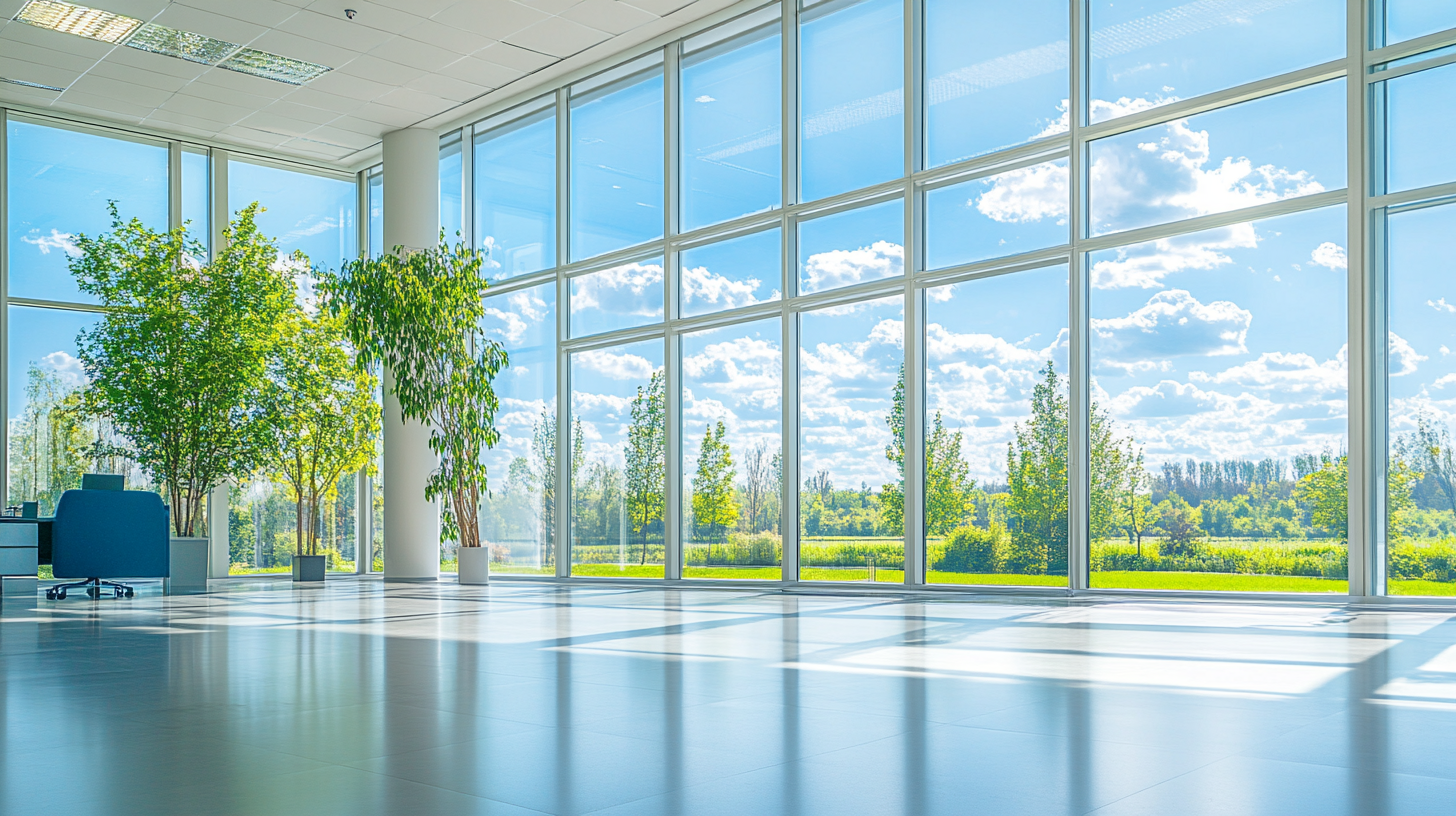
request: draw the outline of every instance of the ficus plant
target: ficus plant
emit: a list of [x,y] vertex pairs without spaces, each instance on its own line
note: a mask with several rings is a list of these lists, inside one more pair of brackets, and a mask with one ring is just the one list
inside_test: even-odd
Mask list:
[[290,310],[283,320],[278,353],[271,359],[263,402],[272,439],[264,466],[293,494],[296,513],[296,552],[300,555],[317,555],[320,532],[320,504],[333,499],[342,475],[371,467],[380,430],[380,413],[374,395],[378,380],[369,370],[358,368],[345,341],[343,323],[339,316],[318,312],[305,303]]
[[96,325],[78,336],[79,357],[89,379],[83,398],[86,411],[110,420],[117,440],[99,445],[99,453],[129,456],[167,493],[174,535],[190,538],[199,528],[208,491],[228,478],[249,473],[262,462],[270,438],[261,396],[268,379],[268,360],[277,352],[281,320],[293,302],[293,286],[274,242],[259,232],[254,219],[261,208],[255,203],[237,214],[212,258],[182,227],[160,233],[134,219],[124,222],[111,204],[112,232],[92,237],[76,236],[77,255],[69,263],[81,291],[94,297],[104,311]]
[[357,350],[356,364],[365,367],[382,364],[386,371],[385,384],[398,399],[403,419],[421,421],[430,431],[430,447],[440,462],[427,481],[425,498],[442,501],[442,541],[453,540],[463,547],[480,547],[479,505],[489,483],[481,455],[499,440],[494,420],[499,405],[493,386],[494,377],[509,364],[506,349],[486,336],[481,325],[488,281],[484,273],[485,254],[460,242],[451,247],[442,234],[438,246],[413,251],[400,246],[375,258],[346,262],[337,274],[325,275],[318,286],[324,310],[341,319],[348,342]]

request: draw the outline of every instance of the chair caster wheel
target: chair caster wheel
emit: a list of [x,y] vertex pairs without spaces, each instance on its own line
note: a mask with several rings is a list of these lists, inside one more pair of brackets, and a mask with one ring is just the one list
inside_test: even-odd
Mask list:
[[51,589],[47,589],[45,593],[46,600],[57,600],[57,595],[56,591]]
[[126,588],[124,592],[124,597],[129,598],[134,598],[134,588]]
[[56,593],[56,599],[60,600],[64,600],[67,596],[66,590],[58,590]]

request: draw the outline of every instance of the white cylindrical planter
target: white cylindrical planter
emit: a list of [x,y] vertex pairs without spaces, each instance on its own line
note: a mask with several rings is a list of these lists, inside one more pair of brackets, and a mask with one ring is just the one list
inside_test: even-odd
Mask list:
[[[437,505],[424,499],[426,480],[436,466],[436,458],[428,446],[429,430],[419,421],[402,422],[402,413],[393,392],[392,374],[386,370],[384,386],[383,462],[384,488],[384,573],[386,581],[433,581],[439,578],[439,541],[440,513]],[[384,181],[383,243],[387,252],[398,246],[415,249],[436,246],[439,237],[438,134],[431,130],[407,129],[385,134],[383,141]]]
[[491,551],[489,547],[461,547],[457,549],[458,580],[461,585],[482,585],[488,583],[490,555]]

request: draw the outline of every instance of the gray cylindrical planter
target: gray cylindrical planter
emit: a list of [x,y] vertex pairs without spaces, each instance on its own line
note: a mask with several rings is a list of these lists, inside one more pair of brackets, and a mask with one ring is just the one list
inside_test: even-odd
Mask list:
[[488,583],[490,547],[461,547],[457,548],[458,582],[463,585],[483,585]]
[[209,546],[210,542],[207,537],[172,537],[170,541],[169,556],[169,576],[165,582],[165,590],[168,595],[198,594],[207,592]]
[[326,576],[327,556],[321,555],[294,555],[291,560],[292,569],[293,582],[323,582]]

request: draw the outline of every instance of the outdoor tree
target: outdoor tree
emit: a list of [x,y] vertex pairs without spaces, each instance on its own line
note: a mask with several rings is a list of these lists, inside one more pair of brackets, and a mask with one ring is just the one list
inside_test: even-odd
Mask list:
[[771,498],[777,495],[778,489],[774,474],[776,452],[771,452],[767,442],[759,441],[751,447],[745,462],[744,504],[743,509],[744,525],[747,532],[755,533],[773,526],[769,520],[769,510]]
[[1450,510],[1456,513],[1456,452],[1453,448],[1450,430],[1446,424],[1426,415],[1417,417],[1417,430],[1403,441],[1407,452],[1407,457],[1426,478],[1432,481]]
[[639,387],[630,407],[631,422],[628,431],[628,442],[625,454],[625,499],[630,533],[637,538],[641,549],[640,563],[645,565],[648,547],[648,532],[652,524],[662,520],[665,503],[665,463],[666,441],[664,382],[663,371],[654,372],[646,388]]
[[734,497],[734,482],[736,474],[729,446],[725,439],[726,429],[723,422],[718,421],[715,426],[708,428],[700,445],[696,473],[692,481],[692,506],[695,537],[711,541],[725,539],[727,531],[737,522],[739,509]]
[[[963,436],[961,431],[951,431],[944,427],[941,413],[937,411],[933,417],[925,442],[924,501],[926,534],[932,536],[945,535],[975,513],[972,497],[975,489],[975,481],[969,478],[969,466],[962,453]],[[902,364],[893,394],[891,411],[885,418],[893,439],[885,449],[885,457],[896,466],[899,478],[895,483],[883,485],[880,500],[883,523],[890,529],[904,528],[905,390],[904,368]]]
[[1137,555],[1142,557],[1142,540],[1150,528],[1158,523],[1160,516],[1159,509],[1151,502],[1151,476],[1145,468],[1143,451],[1139,448],[1134,451],[1130,442],[1128,452],[1128,465],[1124,482],[1122,511],[1129,542],[1135,544]]
[[199,528],[207,493],[227,478],[249,473],[264,460],[270,436],[260,398],[267,381],[267,364],[279,342],[281,321],[292,302],[293,290],[274,242],[259,232],[254,221],[261,208],[255,203],[239,212],[206,265],[198,261],[205,253],[183,226],[160,234],[136,219],[123,223],[112,203],[112,232],[95,237],[77,236],[79,255],[69,263],[83,293],[93,296],[105,312],[98,323],[78,336],[79,356],[90,381],[83,400],[88,411],[110,421],[118,438],[98,447],[131,458],[166,491],[175,535],[188,538]]
[[310,315],[296,307],[287,318],[280,345],[270,364],[271,374],[264,392],[268,426],[273,436],[267,463],[275,479],[290,489],[295,505],[295,552],[300,555],[317,555],[321,526],[320,505],[333,500],[340,477],[371,465],[380,428],[379,407],[373,398],[378,379],[367,370],[357,367],[345,342],[341,318],[327,314]]
[[1311,524],[1324,529],[1340,540],[1347,540],[1348,526],[1348,456],[1331,457],[1326,455],[1318,469],[1304,476],[1295,487],[1295,499],[1308,510]]
[[1068,412],[1067,397],[1050,360],[1043,369],[1042,378],[1033,388],[1030,419],[1015,426],[1015,438],[1008,443],[1007,471],[1010,496],[1007,501],[1013,547],[1011,563],[1012,571],[1045,574],[1063,574],[1066,569],[1066,547],[1068,528],[1067,454],[1068,450]]
[[340,273],[325,275],[318,288],[326,311],[342,320],[347,341],[357,350],[356,364],[364,370],[381,363],[385,370],[385,387],[398,398],[403,420],[418,420],[430,429],[429,447],[439,458],[438,468],[426,480],[425,499],[443,501],[441,537],[471,548],[481,545],[479,518],[481,498],[488,489],[488,473],[481,454],[499,441],[495,421],[498,404],[493,378],[508,365],[508,355],[502,345],[487,337],[482,325],[488,280],[483,268],[485,254],[463,243],[448,245],[442,231],[439,246],[414,251],[398,246],[376,258],[345,262]]
[[94,423],[87,422],[80,409],[81,385],[67,382],[57,372],[43,369],[32,362],[27,372],[24,411],[9,425],[8,458],[10,504],[16,504],[28,500],[38,501],[43,516],[51,513],[62,492],[78,485],[93,460],[88,449],[95,440]]

